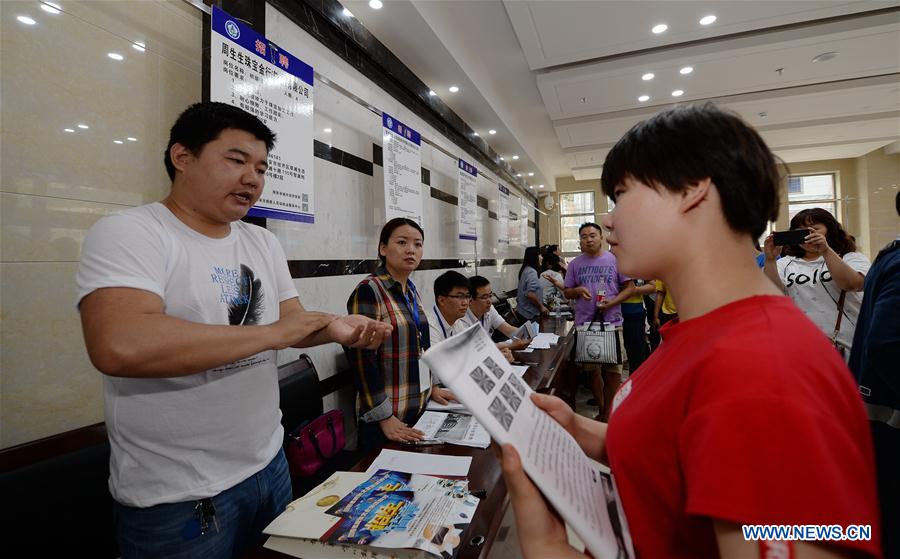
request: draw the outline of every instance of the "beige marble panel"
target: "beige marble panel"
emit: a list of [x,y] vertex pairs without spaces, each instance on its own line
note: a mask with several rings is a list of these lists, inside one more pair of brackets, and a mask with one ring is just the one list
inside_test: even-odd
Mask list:
[[101,216],[130,206],[104,204],[24,194],[0,193],[0,254],[3,262],[77,262],[80,257],[81,246],[88,230]]
[[[3,2],[2,7],[2,99],[2,162],[0,172],[0,190],[72,199],[137,205],[161,198],[167,191],[169,182],[161,162],[171,122],[188,105],[201,99],[200,59],[202,34],[200,14],[173,7],[171,2],[127,2],[63,3],[64,12],[54,16],[37,9],[38,2]],[[21,12],[38,21],[34,26],[21,25],[13,16]],[[148,47],[143,53],[132,48],[132,42],[141,39]],[[114,61],[106,55],[111,52],[122,54],[124,61]]]
[[0,447],[7,447],[102,421],[103,416],[101,375],[89,363],[82,337],[79,316],[74,306],[76,289],[74,279],[78,263],[49,263],[0,263],[2,311],[0,315],[0,414]]

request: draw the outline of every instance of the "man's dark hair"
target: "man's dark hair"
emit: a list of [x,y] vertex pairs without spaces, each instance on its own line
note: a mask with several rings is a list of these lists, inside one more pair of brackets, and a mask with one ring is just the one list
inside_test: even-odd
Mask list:
[[587,228],[592,227],[598,230],[601,234],[602,235],[603,233],[602,228],[597,224],[593,222],[586,222],[581,225],[578,230],[579,237],[583,229]]
[[195,155],[199,155],[205,145],[219,137],[224,129],[234,129],[246,131],[265,143],[267,151],[271,151],[275,143],[276,135],[256,116],[238,107],[220,102],[201,102],[190,106],[180,115],[171,129],[169,141],[164,156],[164,161],[169,178],[174,181],[176,170],[170,158],[171,147],[177,143],[186,147]]
[[[823,208],[810,208],[798,212],[790,221],[790,229],[800,229],[818,224],[824,225],[827,229],[826,240],[829,247],[842,257],[849,252],[857,251],[855,240],[843,227],[831,213]],[[782,255],[788,255],[798,257],[804,257],[805,251],[800,245],[787,245],[782,250]]]
[[473,299],[477,296],[477,290],[485,286],[489,286],[491,282],[485,277],[479,275],[475,275],[468,279],[469,287],[469,292]]
[[765,230],[767,222],[776,220],[779,208],[778,192],[781,179],[774,156],[756,131],[736,115],[718,108],[711,103],[701,105],[678,107],[660,113],[636,125],[622,137],[608,154],[603,166],[601,182],[603,192],[615,201],[615,187],[630,177],[656,189],[659,185],[673,192],[681,192],[689,184],[709,178],[718,191],[726,221],[733,230],[758,238]]
[[379,258],[381,265],[386,265],[386,258],[380,254],[380,248],[382,245],[386,246],[393,232],[398,228],[405,225],[411,226],[421,234],[424,242],[424,232],[421,226],[416,222],[407,218],[398,217],[392,219],[385,224],[380,232],[379,241]]
[[458,288],[469,290],[469,280],[462,274],[454,270],[450,270],[442,274],[435,279],[434,286],[435,296],[448,296],[453,289]]

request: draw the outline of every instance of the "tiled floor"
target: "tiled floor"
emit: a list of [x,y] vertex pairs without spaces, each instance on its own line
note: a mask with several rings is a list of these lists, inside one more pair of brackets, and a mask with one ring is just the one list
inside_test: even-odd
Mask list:
[[[588,405],[588,400],[594,398],[586,380],[580,383],[575,399],[576,401],[575,411],[579,414],[592,419],[596,417],[598,410],[597,405]],[[628,376],[627,363],[624,367],[623,382]]]

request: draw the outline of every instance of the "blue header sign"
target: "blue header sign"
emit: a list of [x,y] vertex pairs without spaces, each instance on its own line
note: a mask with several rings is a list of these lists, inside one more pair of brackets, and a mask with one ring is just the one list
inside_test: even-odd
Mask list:
[[421,145],[421,138],[418,132],[410,128],[395,118],[383,112],[383,127],[412,142],[417,145]]

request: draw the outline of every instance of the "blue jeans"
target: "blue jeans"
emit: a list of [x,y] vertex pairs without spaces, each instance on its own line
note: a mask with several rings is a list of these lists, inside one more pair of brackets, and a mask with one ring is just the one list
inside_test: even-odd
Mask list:
[[229,559],[239,557],[246,547],[259,545],[263,539],[262,530],[285,509],[292,499],[291,481],[283,450],[279,450],[274,459],[262,470],[241,483],[210,498],[215,508],[215,521],[210,520],[205,534],[187,538],[184,532],[187,525],[197,518],[196,508],[199,501],[160,504],[145,508],[131,507],[114,502],[114,513],[122,559],[170,558],[175,559]]

